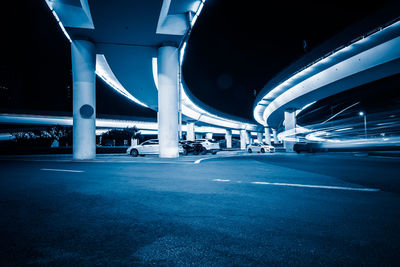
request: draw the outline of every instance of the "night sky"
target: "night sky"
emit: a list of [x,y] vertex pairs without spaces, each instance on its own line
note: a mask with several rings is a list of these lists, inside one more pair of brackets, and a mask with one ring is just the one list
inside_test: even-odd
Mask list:
[[[362,4],[352,4],[348,1],[320,1],[316,2],[298,1],[289,4],[285,1],[276,1],[261,5],[259,0],[243,2],[224,0],[208,0],[203,11],[194,28],[190,38],[183,67],[184,78],[193,94],[204,103],[229,114],[252,120],[252,109],[255,96],[269,80],[295,60],[305,55],[325,41],[342,30],[385,7],[389,1],[369,1]],[[72,112],[72,83],[70,49],[70,44],[64,36],[44,1],[22,0],[24,1],[6,1],[1,10],[8,15],[0,17],[2,38],[0,54],[0,112],[8,112],[62,114]],[[143,117],[157,117],[155,112],[141,107],[119,95],[97,78],[97,114]]]

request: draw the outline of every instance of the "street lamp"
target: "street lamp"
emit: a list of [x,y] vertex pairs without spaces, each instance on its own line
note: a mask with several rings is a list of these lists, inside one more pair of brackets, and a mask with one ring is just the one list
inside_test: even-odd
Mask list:
[[365,139],[367,139],[367,123],[366,114],[362,111],[360,111],[359,114],[359,116],[363,116],[364,120],[364,131]]

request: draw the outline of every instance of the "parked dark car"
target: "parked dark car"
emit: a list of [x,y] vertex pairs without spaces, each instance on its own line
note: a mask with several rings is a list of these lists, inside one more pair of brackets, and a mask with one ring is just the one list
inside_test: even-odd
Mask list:
[[299,142],[295,144],[294,145],[293,150],[298,153],[305,152],[312,153],[319,152],[323,149],[321,149],[321,145],[319,143],[309,142]]
[[199,143],[197,143],[193,141],[184,140],[179,142],[182,146],[184,150],[185,152],[186,150],[186,154],[192,153],[195,155],[197,155],[201,153],[204,153],[205,148]]

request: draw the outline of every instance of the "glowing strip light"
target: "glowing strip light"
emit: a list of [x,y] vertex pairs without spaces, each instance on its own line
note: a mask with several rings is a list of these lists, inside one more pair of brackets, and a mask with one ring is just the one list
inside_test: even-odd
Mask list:
[[191,27],[193,27],[202,10],[203,9],[205,0],[202,0],[195,14],[192,19],[191,23]]
[[62,23],[58,16],[52,7],[49,5],[50,10],[51,10],[53,15],[57,21],[61,29],[66,37],[69,41],[71,44],[72,42],[72,41],[70,37]]
[[153,78],[156,89],[158,90],[158,72],[157,57],[153,57],[152,60],[152,66]]
[[311,106],[317,102],[318,101],[314,101],[312,102],[307,104],[300,109],[296,111],[295,115],[297,116],[300,112]]
[[[51,116],[37,115],[15,114],[0,114],[0,123],[8,124],[43,125],[54,125],[73,126],[73,118],[66,116]],[[136,121],[105,119],[96,118],[96,127],[108,129],[117,128],[121,128],[132,127],[136,126],[143,134],[152,134],[156,135],[158,132],[158,123],[156,122]],[[202,133],[225,134],[226,130],[222,128],[207,126],[195,126],[195,133]],[[239,135],[239,131],[232,130],[232,135]],[[182,125],[182,129],[185,133],[187,130],[187,125]],[[100,133],[104,131],[104,129],[96,129]]]
[[[51,116],[37,115],[15,114],[0,114],[0,123],[17,124],[22,124],[45,125],[56,125],[73,126],[73,118],[68,116]],[[140,129],[153,130],[157,130],[158,126],[157,122],[135,121],[106,119],[102,119],[96,118],[96,127],[107,128],[122,128],[131,127],[135,126]]]
[[104,55],[100,54],[99,54],[97,55],[96,56],[96,74],[105,82],[116,91],[124,96],[140,105],[148,108],[148,106],[144,103],[139,100],[129,93],[118,80],[113,73],[107,62]]
[[179,61],[182,65],[183,60],[186,47],[187,43],[186,41],[185,41],[182,46],[182,47],[180,51],[180,56]]
[[268,126],[266,122],[266,111],[268,108],[277,110],[274,104],[273,106],[273,101],[284,93],[290,91],[291,87],[289,86],[297,79],[303,77],[313,70],[316,66],[321,65],[329,61],[336,56],[341,53],[347,52],[353,49],[354,45],[357,45],[366,42],[376,34],[380,32],[400,25],[400,21],[397,21],[384,27],[381,27],[367,35],[359,38],[354,39],[352,43],[347,46],[342,46],[338,48],[324,56],[301,69],[286,80],[281,83],[266,94],[257,104],[253,111],[253,116],[257,122],[265,126]]

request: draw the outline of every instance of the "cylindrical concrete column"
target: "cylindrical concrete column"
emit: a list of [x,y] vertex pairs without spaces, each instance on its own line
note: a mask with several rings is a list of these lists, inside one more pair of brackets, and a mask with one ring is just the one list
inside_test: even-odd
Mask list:
[[232,131],[230,130],[226,130],[225,138],[226,142],[226,148],[232,148]]
[[213,137],[213,133],[212,132],[208,132],[207,134],[206,132],[206,139],[212,139]]
[[265,142],[269,145],[271,145],[271,134],[270,129],[269,127],[265,127],[264,132],[265,130]]
[[272,129],[273,137],[275,146],[277,144],[279,144],[279,139],[278,141],[277,133],[276,129]]
[[178,51],[176,47],[168,46],[163,46],[158,49],[158,58],[157,62],[158,68],[158,125],[159,147],[159,157],[164,158],[170,158],[179,157],[178,142],[179,129],[178,122],[178,71],[179,67],[178,60]]
[[187,131],[186,136],[186,140],[193,141],[195,140],[195,123],[187,123],[186,126]]
[[261,132],[257,132],[257,140],[260,144],[261,143],[263,142],[263,138],[261,137],[263,137],[263,133]]
[[[294,109],[286,109],[284,113],[284,119],[285,131],[287,131],[291,130],[295,131],[296,123],[296,110]],[[291,152],[295,151],[293,149],[295,142],[294,140],[284,140],[284,146],[286,150],[286,152]],[[295,138],[295,132],[294,135],[288,138],[293,139]]]
[[96,156],[96,102],[95,79],[95,66],[96,60],[95,47],[92,42],[84,40],[74,40],[71,44],[72,70],[73,82],[73,159],[81,160],[86,159],[94,159]]
[[241,150],[245,150],[246,148],[247,141],[246,139],[248,138],[248,134],[246,130],[242,129],[244,130],[240,130],[240,146]]
[[195,133],[195,139],[202,139],[203,138],[203,134],[201,133]]

